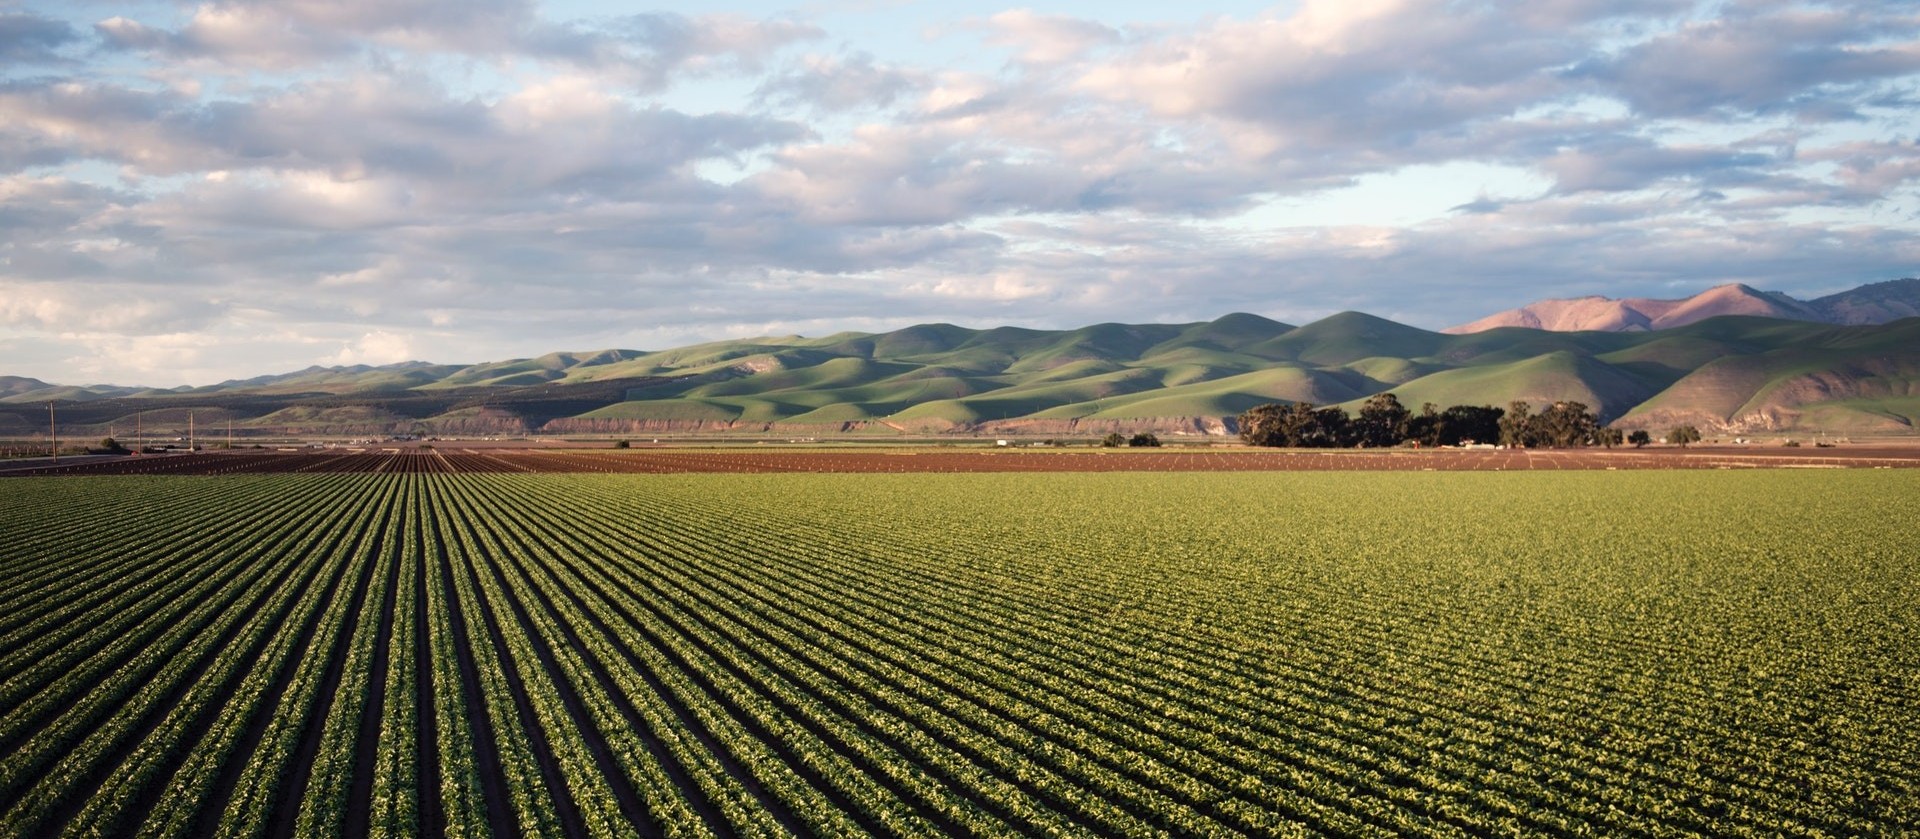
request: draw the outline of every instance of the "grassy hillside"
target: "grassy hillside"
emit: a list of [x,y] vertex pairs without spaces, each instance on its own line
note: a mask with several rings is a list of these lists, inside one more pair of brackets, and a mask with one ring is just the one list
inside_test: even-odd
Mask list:
[[[1668,387],[1638,405],[1622,419],[1627,424],[1654,426],[1687,423],[1717,427],[1763,429],[1826,428],[1900,432],[1915,429],[1907,402],[1920,394],[1920,317],[1875,327],[1835,327],[1798,324],[1782,329],[1777,322],[1725,323],[1726,318],[1699,324],[1725,344],[1739,346],[1745,353],[1720,355],[1683,374]],[[1728,334],[1742,325],[1748,329]]]
[[1561,350],[1517,361],[1445,370],[1395,386],[1392,390],[1404,405],[1416,407],[1429,401],[1441,407],[1464,404],[1483,404],[1504,406],[1514,401],[1525,401],[1537,407],[1560,401],[1578,401],[1586,404],[1605,420],[1621,415],[1653,394],[1653,390],[1633,375],[1593,357],[1580,355],[1570,350]]
[[1299,401],[1354,406],[1372,394],[1391,391],[1407,406],[1582,401],[1621,426],[1659,429],[1683,422],[1718,430],[1839,426],[1895,431],[1914,429],[1913,400],[1920,398],[1920,317],[1878,326],[1845,327],[1748,317],[1722,317],[1656,333],[1555,332],[1511,327],[1446,336],[1349,311],[1298,328],[1247,313],[1191,324],[1100,324],[1064,331],[927,324],[889,332],[742,339],[650,352],[607,348],[464,366],[410,363],[380,367],[317,368],[180,392],[63,387],[29,379],[7,378],[0,408],[8,427],[33,427],[48,400],[60,402],[63,422],[99,427],[153,411],[219,410],[249,428],[316,428],[389,422],[394,429],[478,429],[618,432],[624,429],[763,429],[785,425],[977,431],[1005,427],[1070,427],[1082,420],[1113,424],[1174,418],[1204,419],[1212,429],[1256,404]]
[[[1012,327],[980,331],[934,324],[875,336],[836,336],[834,341],[790,341],[783,348],[759,342],[704,346],[698,355],[682,355],[688,373],[727,378],[649,400],[642,398],[596,414],[662,421],[688,416],[687,397],[721,401],[734,422],[815,423],[882,421],[917,428],[976,428],[1024,419],[1058,421],[1190,417],[1229,418],[1254,405],[1290,400],[1353,406],[1374,392],[1393,391],[1409,406],[1578,400],[1627,425],[1686,420],[1721,428],[1765,407],[1756,398],[1810,402],[1811,385],[1791,383],[1789,373],[1818,377],[1874,417],[1905,416],[1874,400],[1903,396],[1910,375],[1899,365],[1870,376],[1863,364],[1887,357],[1913,339],[1911,325],[1854,329],[1754,318],[1722,318],[1659,333],[1560,333],[1511,328],[1454,336],[1427,332],[1359,313],[1344,313],[1298,328],[1245,314],[1188,325],[1100,325],[1054,333]],[[1643,406],[1684,407],[1650,416]],[[1858,378],[1859,388],[1833,384]]]

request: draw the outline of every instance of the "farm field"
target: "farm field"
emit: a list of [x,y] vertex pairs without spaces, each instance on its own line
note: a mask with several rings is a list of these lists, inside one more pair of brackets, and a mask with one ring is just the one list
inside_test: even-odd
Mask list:
[[[503,469],[442,469],[458,452],[393,453],[383,475],[348,469],[213,477],[107,476],[0,480],[0,835],[444,836],[969,835],[1891,835],[1920,828],[1920,471],[1894,470],[848,474],[543,474]],[[243,454],[147,459],[191,464]]]
[[77,460],[0,465],[0,476],[59,475],[217,475],[257,473],[796,473],[1149,472],[1344,471],[1487,471],[1802,468],[1920,468],[1920,446],[1848,446],[1844,448],[1725,447],[1618,449],[1279,450],[1252,448],[1085,449],[962,449],[915,447],[823,449],[651,447],[628,450],[557,449],[524,446],[435,448],[403,446],[301,451],[243,450]]

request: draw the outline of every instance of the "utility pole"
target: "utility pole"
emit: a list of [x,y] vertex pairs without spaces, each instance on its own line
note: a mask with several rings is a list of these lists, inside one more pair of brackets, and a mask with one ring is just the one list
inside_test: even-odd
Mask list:
[[227,425],[227,444],[226,448],[230,451],[234,448],[233,443],[233,427],[231,417],[228,418]]
[[188,436],[189,452],[192,453],[195,449],[194,415],[190,409],[189,414],[189,432]]
[[50,462],[57,463],[58,454],[57,435],[55,421],[55,406],[51,401],[47,403],[49,414]]

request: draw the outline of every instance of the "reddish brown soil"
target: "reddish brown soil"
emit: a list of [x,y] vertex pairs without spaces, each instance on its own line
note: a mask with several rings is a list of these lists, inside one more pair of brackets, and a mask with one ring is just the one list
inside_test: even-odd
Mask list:
[[365,452],[241,452],[139,457],[0,472],[9,475],[115,475],[148,474],[205,475],[283,472],[445,473],[765,473],[788,472],[843,473],[1191,471],[1448,471],[1785,468],[1920,468],[1920,447],[1793,448],[1707,447],[1688,449],[1293,451],[1235,449],[1128,451],[1032,451],[908,449],[826,450],[653,449],[615,450],[469,449],[465,448],[376,450]]

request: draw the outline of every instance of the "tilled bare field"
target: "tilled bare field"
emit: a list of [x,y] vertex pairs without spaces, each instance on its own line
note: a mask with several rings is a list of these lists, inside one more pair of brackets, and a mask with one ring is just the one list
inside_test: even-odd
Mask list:
[[665,449],[622,451],[560,451],[500,449],[392,449],[356,452],[229,452],[133,457],[113,460],[9,469],[2,475],[211,475],[253,473],[839,473],[1314,471],[1498,471],[1644,469],[1835,468],[1920,468],[1920,447],[1860,447],[1813,449],[1704,448],[1693,449],[1352,451],[1180,450],[1138,451],[944,451],[940,450],[780,451]]

